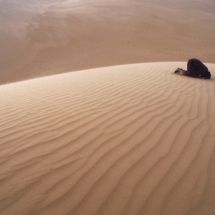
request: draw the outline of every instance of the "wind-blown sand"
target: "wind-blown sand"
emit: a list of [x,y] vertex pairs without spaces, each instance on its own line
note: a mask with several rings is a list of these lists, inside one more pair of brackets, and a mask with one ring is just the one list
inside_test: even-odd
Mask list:
[[[182,0],[178,1],[162,0],[37,0],[0,0],[0,214],[5,215],[165,215],[215,215],[215,148],[215,53],[215,4],[214,0]],[[176,68],[181,67],[186,69],[186,60],[194,57],[206,63],[212,74],[212,80],[197,79],[173,74]]]
[[[186,77],[172,74],[176,67],[186,68],[186,63],[146,63],[102,68],[57,75],[4,85],[0,86],[0,98],[1,102],[0,111],[0,210],[3,215],[34,215],[63,214],[80,215],[131,215],[142,214],[153,215],[157,214],[170,215],[215,215],[215,168],[215,122],[215,79],[205,80]],[[215,77],[215,64],[207,64],[210,71]]]
[[190,58],[198,58],[204,62],[215,63],[215,30],[214,26],[215,20],[215,0],[174,0],[36,0],[0,0],[0,84],[9,83],[49,75],[94,68],[125,64],[162,61],[186,61]]

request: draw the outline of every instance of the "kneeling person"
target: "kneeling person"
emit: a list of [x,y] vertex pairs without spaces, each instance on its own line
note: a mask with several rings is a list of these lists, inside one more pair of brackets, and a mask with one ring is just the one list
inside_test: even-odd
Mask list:
[[174,73],[187,76],[202,78],[209,79],[211,78],[211,74],[208,70],[208,69],[200,60],[193,58],[194,59],[190,59],[187,64],[187,71],[180,68],[177,69]]

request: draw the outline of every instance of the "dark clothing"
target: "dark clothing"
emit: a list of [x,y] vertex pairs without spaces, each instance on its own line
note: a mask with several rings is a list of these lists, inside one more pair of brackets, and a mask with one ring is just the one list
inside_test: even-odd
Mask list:
[[194,59],[190,59],[187,64],[187,71],[184,72],[184,75],[195,77],[201,77],[210,79],[211,75],[209,71],[208,70],[208,69],[200,60],[193,58]]

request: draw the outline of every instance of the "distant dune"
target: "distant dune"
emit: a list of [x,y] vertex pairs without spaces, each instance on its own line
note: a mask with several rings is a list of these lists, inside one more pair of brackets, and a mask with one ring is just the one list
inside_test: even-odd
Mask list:
[[7,83],[15,82],[33,78],[74,71],[111,66],[115,65],[163,61],[188,61],[189,58],[197,58],[204,62],[215,63],[215,0],[209,0],[94,0],[0,0],[0,85]]
[[159,215],[215,215],[215,173],[214,169],[215,163],[215,78],[215,64],[206,64],[213,75],[211,80],[205,80],[186,77],[173,74],[174,70],[178,67],[186,68],[186,62],[178,62],[172,63],[163,62],[159,63],[132,64],[94,69],[57,75],[24,81],[0,86],[0,214],[5,215],[67,215]]

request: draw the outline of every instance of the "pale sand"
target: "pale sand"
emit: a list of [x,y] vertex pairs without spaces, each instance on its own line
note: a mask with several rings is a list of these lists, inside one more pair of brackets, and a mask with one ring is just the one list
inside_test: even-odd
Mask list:
[[198,58],[204,62],[215,63],[215,30],[214,26],[215,20],[215,0],[116,0],[36,0],[2,0],[0,3],[0,84],[49,75],[92,68],[124,64],[161,61],[186,61],[190,58],[194,57]]
[[[215,170],[215,153],[214,149],[215,137],[215,79],[207,80],[198,79],[172,74],[176,67],[186,68],[186,63],[146,63],[102,68],[68,73],[0,86],[0,98],[1,102],[0,111],[0,170],[0,210],[2,215],[51,215],[55,214],[88,215],[138,215],[142,214],[153,215],[161,214],[166,215],[215,215]],[[215,64],[207,64],[213,76],[215,76]]]

